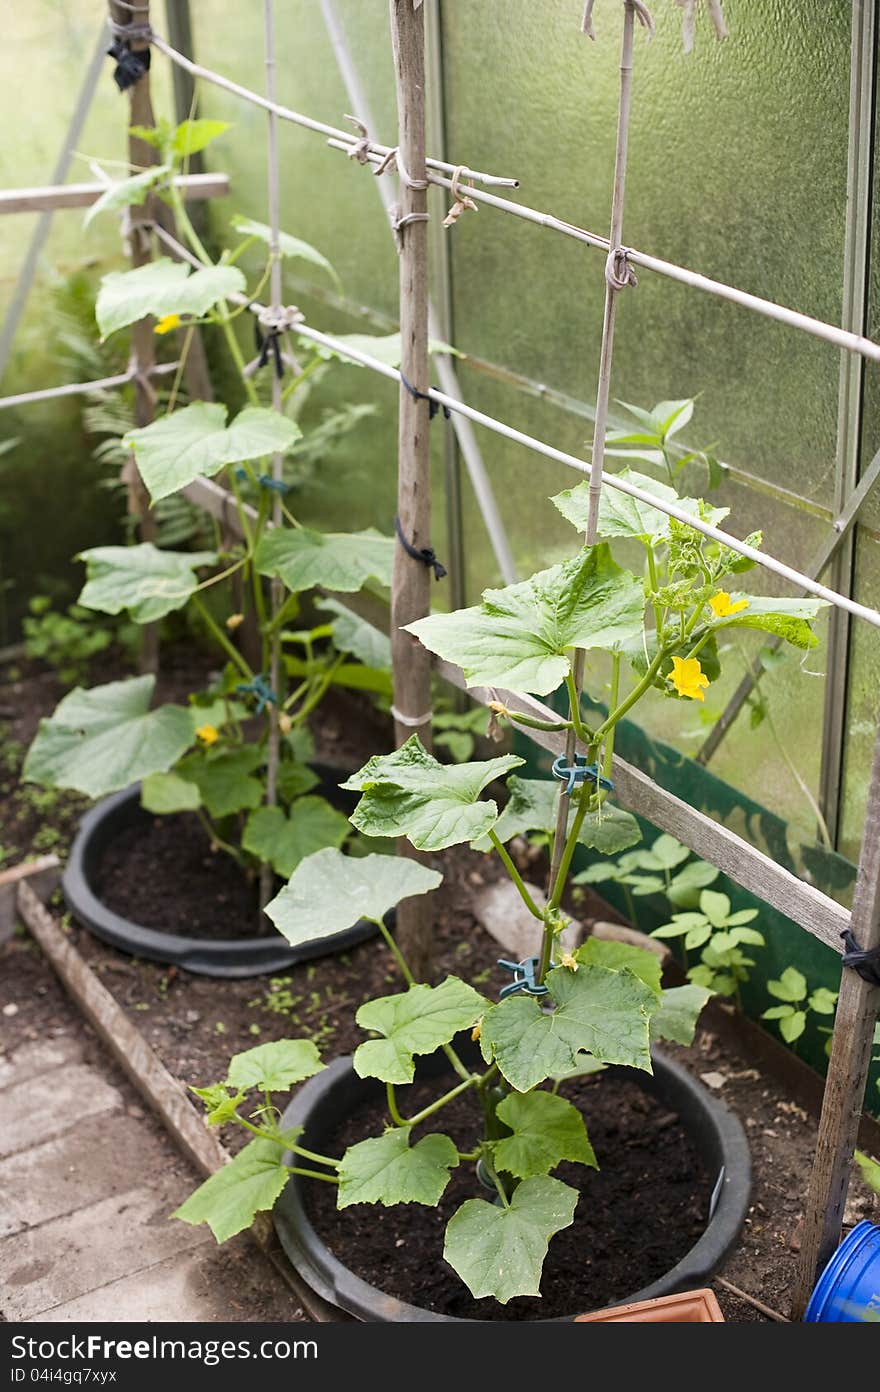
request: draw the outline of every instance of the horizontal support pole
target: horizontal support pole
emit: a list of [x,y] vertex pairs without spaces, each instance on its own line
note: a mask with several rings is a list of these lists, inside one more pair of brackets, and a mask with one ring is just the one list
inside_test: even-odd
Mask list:
[[[733,304],[826,341],[837,347],[880,362],[880,343],[758,296],[634,248],[626,247],[626,258],[631,264]],[[467,187],[467,195],[478,202],[579,241],[607,254],[611,248],[608,238],[579,227],[555,216],[477,188]],[[429,183],[452,191],[452,180],[437,170],[428,170]],[[346,150],[348,141],[332,138],[327,142],[332,148]],[[381,162],[370,154],[368,159],[375,164]]]
[[[104,390],[108,390],[123,386],[135,380],[137,373],[132,368],[124,373],[102,379],[97,379],[83,383],[71,383],[0,398],[0,410],[14,407],[43,402],[59,398],[87,394]],[[146,376],[166,375],[176,371],[180,365],[177,361],[165,364],[157,364],[147,370]]]
[[[42,212],[92,206],[112,185],[99,182],[90,182],[30,188],[15,188],[0,190],[0,215],[7,214]],[[187,200],[202,200],[228,196],[230,189],[229,175],[220,173],[206,173],[176,176],[175,183]]]
[[[667,791],[631,764],[614,755],[615,800],[673,836],[727,875],[730,879],[791,920],[840,955],[843,951],[840,936],[850,925],[850,913],[846,908],[787,870],[733,832]],[[433,667],[438,676],[484,706],[498,700],[513,711],[546,721],[558,720],[558,714],[536,698],[493,688],[468,686],[462,670],[454,664],[438,660]],[[184,490],[186,497],[238,533],[239,523],[233,495],[212,480],[199,479]],[[346,595],[343,604],[382,632],[388,633],[390,616],[387,606],[370,594]],[[564,751],[564,735],[517,726],[519,732],[555,756]],[[255,517],[255,510],[248,508],[249,515]]]

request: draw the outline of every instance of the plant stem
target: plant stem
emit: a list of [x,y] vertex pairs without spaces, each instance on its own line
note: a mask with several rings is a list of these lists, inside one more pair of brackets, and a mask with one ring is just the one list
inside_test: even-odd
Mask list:
[[335,1184],[339,1184],[339,1178],[335,1175],[329,1175],[306,1169],[294,1166],[287,1166],[288,1173]]
[[[659,588],[655,557],[652,543],[646,540],[645,545],[647,553],[648,570],[652,591],[655,595]],[[662,642],[663,632],[663,623],[660,603],[652,600],[652,605],[655,621],[655,629],[657,637],[658,645]]]
[[593,737],[582,721],[581,717],[579,696],[573,672],[570,666],[565,679],[569,699],[572,723],[576,737],[584,743],[590,743]]
[[[621,665],[621,654],[617,652],[612,655],[612,667],[609,697],[609,710],[616,709],[618,703]],[[616,726],[612,725],[605,743],[603,762],[603,774],[606,779],[610,779],[612,770],[613,758],[614,738]]]
[[213,617],[207,607],[200,598],[198,593],[194,593],[192,598],[195,605],[210,633],[248,681],[253,680],[254,674],[244,657],[233,644]]
[[623,717],[650,687],[666,656],[666,650],[661,648],[649,666],[644,676],[624,701],[611,713],[595,733],[594,739],[597,744]]
[[545,914],[537,907],[508,851],[495,833],[494,829],[490,829],[488,835],[503,862],[508,873],[528,910],[536,919],[543,921]]
[[397,1106],[394,1084],[390,1082],[386,1082],[386,1091],[388,1110],[394,1124],[399,1127],[405,1126],[408,1124],[405,1118],[401,1114]]
[[402,1124],[412,1127],[418,1125],[460,1095],[469,1088],[476,1086],[479,1080],[476,1075],[468,1075],[468,1077],[447,1093],[440,1097],[409,1119],[405,1120]]
[[408,986],[414,986],[416,981],[405,959],[391,933],[383,921],[379,919],[369,920],[376,923]]
[[245,861],[240,851],[221,837],[217,832],[207,815],[202,808],[196,808],[196,815],[209,838],[212,845],[227,854],[241,867],[245,867]]

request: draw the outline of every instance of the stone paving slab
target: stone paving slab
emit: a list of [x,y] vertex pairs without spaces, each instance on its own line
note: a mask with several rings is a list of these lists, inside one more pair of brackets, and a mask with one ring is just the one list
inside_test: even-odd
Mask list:
[[111,1164],[96,1164],[96,1140],[89,1123],[82,1127],[76,1127],[40,1145],[0,1160],[0,1238],[57,1218],[132,1187],[133,1176],[159,1175],[167,1166],[167,1154],[161,1141],[143,1123],[141,1110],[139,1119],[122,1112],[114,1117],[107,1150]]
[[37,1041],[23,1045],[13,1053],[0,1056],[0,1089],[5,1089],[59,1067],[80,1062],[83,1056],[82,1042],[71,1036],[61,1036],[55,1039]]
[[164,1259],[213,1240],[207,1230],[170,1220],[169,1215],[184,1194],[173,1196],[164,1188],[136,1188],[0,1240],[0,1289],[4,1289],[3,1308],[7,1319],[22,1320],[35,1317],[51,1307],[75,1299],[130,1273],[138,1273]]
[[25,1150],[67,1130],[74,1124],[91,1128],[93,1136],[96,1118],[122,1108],[122,1099],[118,1089],[108,1084],[100,1072],[86,1064],[75,1064],[69,1067],[58,1068],[2,1090],[0,1094],[0,1157]]

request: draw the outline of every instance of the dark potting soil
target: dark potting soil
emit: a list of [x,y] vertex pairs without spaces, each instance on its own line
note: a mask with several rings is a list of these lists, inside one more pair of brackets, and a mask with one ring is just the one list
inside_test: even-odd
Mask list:
[[[468,1163],[458,1167],[437,1209],[414,1204],[389,1207],[358,1205],[337,1211],[334,1190],[324,1184],[308,1184],[306,1201],[314,1227],[337,1258],[366,1282],[407,1303],[452,1317],[477,1320],[512,1320],[572,1317],[635,1293],[672,1268],[705,1231],[712,1184],[678,1117],[644,1092],[625,1070],[611,1070],[567,1087],[566,1094],[583,1113],[601,1170],[563,1163],[554,1174],[581,1192],[573,1224],[551,1240],[541,1283],[542,1296],[515,1298],[503,1307],[490,1297],[475,1301],[442,1255],[446,1222],[467,1198],[488,1197]],[[380,1134],[388,1118],[380,1101],[374,1101],[347,1117],[323,1148],[335,1154],[367,1136]],[[443,1109],[441,1126],[463,1151],[473,1147],[478,1138],[478,1123],[470,1101],[462,1097]],[[437,1095],[436,1085],[417,1084],[403,1094],[402,1108],[412,1113]]]
[[108,844],[96,870],[95,887],[104,904],[116,913],[143,926],[192,938],[241,939],[259,932],[257,886],[225,852],[212,849],[205,830],[193,814],[183,813],[139,822],[125,829]]

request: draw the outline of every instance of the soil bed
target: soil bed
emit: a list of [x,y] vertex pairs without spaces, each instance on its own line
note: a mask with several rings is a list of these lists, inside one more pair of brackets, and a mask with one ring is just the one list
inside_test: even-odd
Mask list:
[[257,930],[258,898],[256,882],[249,880],[229,855],[213,850],[202,826],[193,814],[178,814],[127,827],[109,844],[100,861],[95,878],[95,890],[106,907],[125,918],[146,927],[194,938],[239,939]]
[[[389,1295],[444,1315],[471,1320],[527,1320],[571,1317],[633,1294],[670,1270],[696,1242],[706,1227],[712,1183],[677,1117],[648,1095],[623,1070],[613,1069],[563,1090],[583,1113],[601,1170],[563,1163],[553,1174],[582,1192],[572,1225],[552,1238],[541,1284],[541,1298],[519,1297],[502,1306],[492,1299],[474,1300],[453,1270],[443,1260],[444,1226],[467,1198],[491,1198],[476,1180],[473,1164],[463,1163],[454,1173],[437,1209],[412,1204],[390,1207],[355,1205],[338,1213],[330,1186],[308,1183],[306,1200],[313,1224],[329,1248],[355,1274]],[[327,1142],[329,1152],[341,1154],[346,1146],[382,1132],[388,1117],[381,1103],[375,1102],[351,1114]],[[479,1138],[479,1121],[472,1104],[461,1097],[434,1119],[436,1128],[451,1136],[461,1150],[472,1149]],[[400,1092],[402,1109],[413,1113],[438,1095],[438,1087],[422,1084]]]

